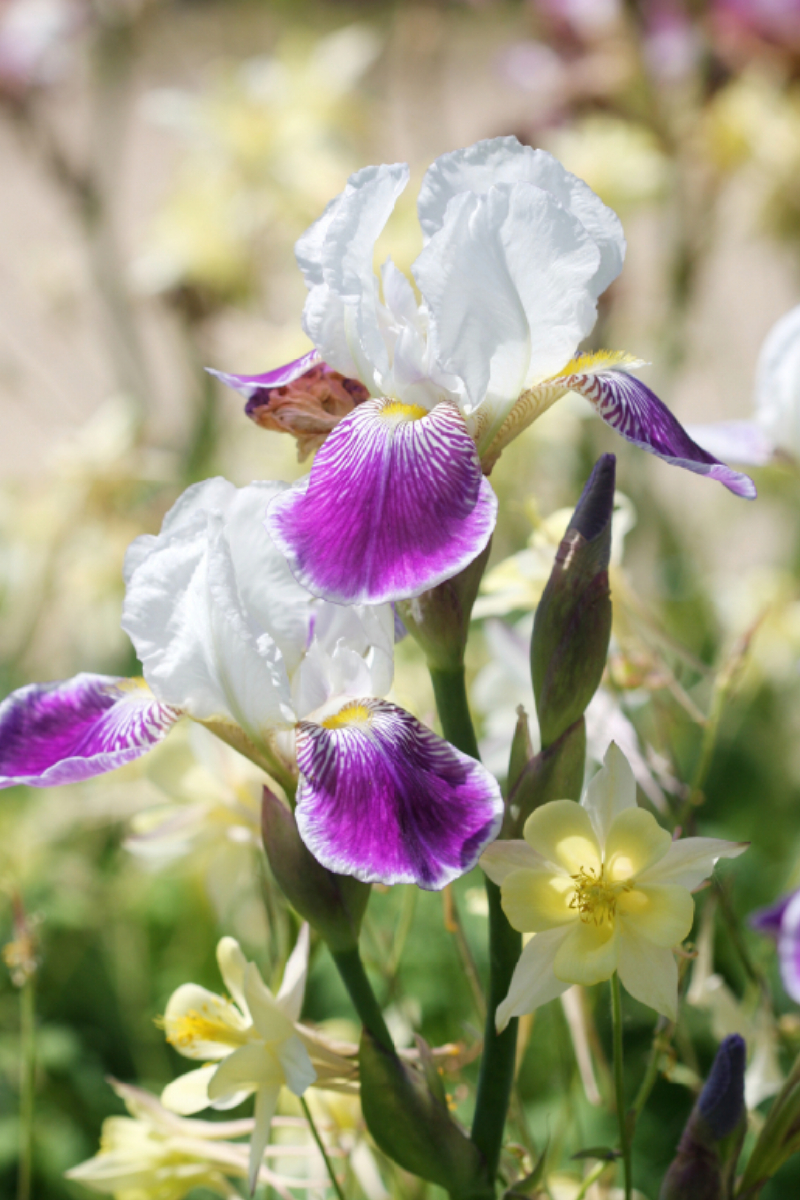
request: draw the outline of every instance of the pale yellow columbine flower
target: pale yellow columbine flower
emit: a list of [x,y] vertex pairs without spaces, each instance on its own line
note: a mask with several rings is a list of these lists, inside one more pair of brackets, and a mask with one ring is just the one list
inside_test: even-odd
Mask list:
[[592,985],[609,979],[616,971],[623,985],[638,1000],[673,1020],[677,1017],[677,967],[672,950],[690,933],[695,907],[690,893],[710,875],[718,858],[740,855],[747,846],[713,838],[688,838],[675,842],[648,811],[637,807],[635,779],[627,759],[614,743],[610,744],[603,768],[593,777],[580,804],[567,800],[552,801],[535,810],[524,826],[524,840],[493,843],[479,861],[490,878],[502,888],[502,905],[512,927],[533,934],[517,964],[507,997],[497,1008],[497,1027],[501,1031],[512,1017],[527,1013],[564,992],[572,984]]
[[253,1190],[282,1086],[300,1097],[310,1085],[353,1090],[355,1075],[355,1064],[299,1023],[308,965],[309,939],[308,925],[303,926],[296,946],[287,963],[280,991],[274,997],[254,963],[248,963],[234,938],[224,937],[217,947],[217,961],[231,1000],[192,983],[181,986],[169,999],[163,1021],[167,1039],[180,1053],[207,1064],[175,1080],[162,1092],[162,1104],[173,1112],[189,1115],[210,1105],[220,1110],[234,1107],[249,1095],[255,1094],[255,1123],[250,1148],[249,1183]]
[[[166,1110],[153,1095],[141,1089],[112,1080],[111,1085],[124,1102],[130,1115],[108,1117],[103,1124],[99,1151],[94,1157],[68,1170],[65,1176],[98,1193],[114,1196],[119,1200],[181,1200],[199,1187],[228,1200],[236,1200],[241,1194],[229,1181],[229,1177],[242,1178],[247,1174],[247,1145],[227,1140],[235,1139],[252,1132],[253,1119],[219,1122],[181,1118]],[[284,1200],[292,1200],[294,1193],[289,1188],[319,1186],[319,1180],[298,1182],[293,1176],[282,1176],[262,1164],[258,1174],[259,1182],[266,1183]],[[305,1155],[306,1148],[301,1142],[271,1148],[274,1157]],[[290,1118],[296,1134],[302,1122]]]

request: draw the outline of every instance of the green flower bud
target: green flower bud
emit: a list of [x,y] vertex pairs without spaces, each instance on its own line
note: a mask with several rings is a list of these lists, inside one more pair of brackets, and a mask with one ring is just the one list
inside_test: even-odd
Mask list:
[[538,754],[529,759],[511,786],[511,773],[509,773],[509,789],[506,805],[506,814],[501,837],[520,838],[526,820],[536,808],[552,800],[563,799],[579,800],[583,786],[586,751],[586,736],[585,721],[582,717],[564,731],[558,739]]
[[263,790],[262,815],[262,832],[267,857],[274,876],[292,907],[320,934],[334,954],[357,947],[361,923],[370,895],[370,885],[349,876],[337,875],[320,864],[303,843],[299,835],[294,815],[266,786]]
[[596,463],[557,552],[554,567],[536,611],[531,648],[531,668],[543,749],[547,749],[582,717],[601,680],[608,651],[612,612],[608,576],[615,477],[615,457],[606,453]]
[[472,610],[490,553],[491,541],[483,551],[459,574],[412,599],[397,601],[395,607],[405,626],[422,648],[431,669],[448,670],[459,668],[463,662]]

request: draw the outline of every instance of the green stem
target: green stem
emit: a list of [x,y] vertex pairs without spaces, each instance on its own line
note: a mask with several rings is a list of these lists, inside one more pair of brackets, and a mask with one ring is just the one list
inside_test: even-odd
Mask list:
[[21,1058],[20,1111],[20,1158],[17,1191],[17,1200],[30,1200],[32,1183],[35,1113],[36,1032],[35,1027],[35,978],[32,974],[26,981],[20,991],[20,1036]]
[[[514,1077],[518,1021],[513,1018],[500,1035],[495,1029],[495,1013],[498,1005],[508,994],[511,978],[521,952],[521,935],[510,927],[501,906],[499,887],[486,878],[486,887],[489,909],[489,944],[490,972],[484,1042],[471,1138],[484,1157],[489,1181],[495,1180]],[[463,666],[452,670],[430,669],[440,721],[445,737],[458,749],[474,758],[480,757],[467,699]]]
[[387,1050],[394,1054],[394,1045],[363,964],[358,947],[338,952],[331,952],[334,961],[364,1028]]
[[312,1135],[322,1156],[330,1179],[338,1200],[345,1200],[344,1196],[322,1139],[317,1128],[307,1103],[304,1097],[300,1097],[300,1101],[305,1116],[311,1129]]
[[575,1195],[573,1200],[584,1200],[590,1188],[600,1177],[608,1165],[606,1161],[601,1161],[589,1172],[582,1182],[579,1190]]
[[666,1018],[660,1017],[655,1030],[645,1073],[631,1109],[635,1121],[639,1119],[658,1077],[661,1056],[668,1048],[671,1038],[671,1030],[675,1028]]
[[620,1144],[623,1159],[625,1200],[632,1200],[632,1173],[631,1150],[624,1096],[623,1057],[623,1043],[621,990],[618,976],[615,972],[611,980],[614,1072],[617,1115],[619,1124]]

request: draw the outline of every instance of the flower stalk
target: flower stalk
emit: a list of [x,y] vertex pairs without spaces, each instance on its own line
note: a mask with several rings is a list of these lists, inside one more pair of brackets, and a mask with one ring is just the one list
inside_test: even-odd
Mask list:
[[619,1126],[620,1146],[622,1156],[625,1200],[631,1200],[632,1192],[632,1167],[631,1144],[624,1094],[624,1074],[621,990],[618,974],[615,972],[611,979],[614,1074],[616,1108]]

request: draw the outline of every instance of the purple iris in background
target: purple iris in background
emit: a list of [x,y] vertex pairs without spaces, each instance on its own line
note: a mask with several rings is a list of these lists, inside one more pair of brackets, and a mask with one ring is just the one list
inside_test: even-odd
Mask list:
[[164,738],[181,715],[197,720],[291,789],[299,771],[295,814],[301,837],[322,865],[369,882],[411,882],[436,890],[471,868],[499,829],[503,808],[498,783],[479,763],[456,750],[401,707],[384,699],[392,684],[395,620],[392,605],[346,607],[317,600],[296,582],[280,552],[263,532],[262,517],[269,503],[288,489],[286,484],[262,483],[239,489],[221,478],[191,486],[166,516],[160,535],[138,538],[128,550],[123,624],[143,665],[145,679],[127,680],[85,673],[65,682],[28,685],[0,704],[0,786],[64,784],[102,773],[138,757]]
[[751,915],[750,923],[753,928],[774,938],[777,943],[780,971],[783,984],[788,994],[796,1003],[800,1004],[800,888],[798,890],[782,898],[773,905],[759,910]]
[[367,167],[356,173],[295,248],[309,291],[302,323],[315,348],[294,363],[260,376],[218,375],[248,398],[248,411],[264,424],[279,404],[320,387],[320,367],[340,389],[349,380],[352,409],[324,440],[307,479],[271,502],[266,525],[299,582],[314,594],[341,603],[376,603],[415,596],[461,570],[486,546],[496,520],[496,499],[486,477],[505,446],[563,395],[577,390],[621,436],[668,462],[717,479],[738,495],[754,497],[753,482],[697,446],[656,395],[629,372],[642,363],[626,354],[609,352],[575,355],[596,321],[598,298],[621,271],[626,245],[619,219],[589,188],[548,154],[507,137],[484,141],[437,159],[425,175],[417,204],[424,246],[412,269],[416,290],[389,257],[377,277],[373,269],[375,246],[410,175],[404,164]]

